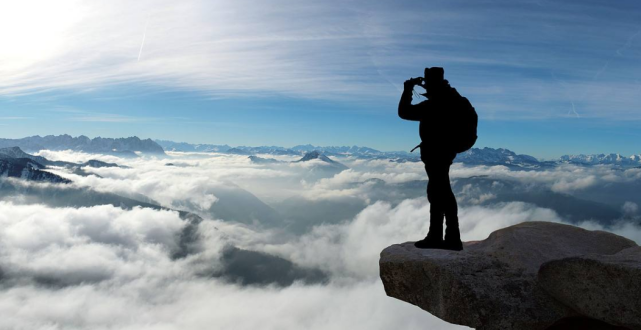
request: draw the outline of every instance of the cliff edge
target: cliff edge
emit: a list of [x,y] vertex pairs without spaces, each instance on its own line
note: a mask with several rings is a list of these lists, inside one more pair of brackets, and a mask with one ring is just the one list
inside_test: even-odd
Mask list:
[[460,252],[434,249],[416,249],[411,242],[389,246],[381,252],[380,273],[387,295],[413,304],[448,322],[484,330],[593,329],[641,329],[641,284],[638,280],[641,274],[641,250],[634,241],[603,231],[591,231],[568,225],[546,222],[527,222],[494,231],[486,240],[464,243],[464,250]]

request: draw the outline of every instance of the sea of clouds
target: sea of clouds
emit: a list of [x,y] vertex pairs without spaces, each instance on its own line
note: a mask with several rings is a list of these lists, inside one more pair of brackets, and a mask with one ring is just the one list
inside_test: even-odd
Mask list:
[[[453,329],[461,327],[445,323],[419,308],[386,296],[378,276],[379,252],[388,245],[421,239],[428,230],[429,206],[423,194],[425,177],[421,163],[396,163],[383,160],[340,159],[351,169],[336,174],[322,170],[323,162],[295,163],[291,157],[280,157],[283,163],[266,165],[254,164],[246,156],[219,154],[170,153],[168,158],[147,158],[125,159],[66,151],[62,152],[41,151],[40,155],[52,160],[81,162],[96,158],[128,167],[84,168],[85,176],[58,167],[50,171],[72,180],[73,184],[62,186],[5,179],[5,184],[22,185],[15,193],[0,200],[0,329],[279,329]],[[557,192],[573,193],[614,184],[639,184],[641,169],[620,170],[608,167],[587,168],[568,166],[542,171],[517,171],[498,166],[467,167],[456,163],[451,170],[452,181],[475,176],[489,177],[497,182],[516,182]],[[554,210],[522,201],[478,203],[484,193],[469,187],[458,208],[463,241],[485,239],[492,231],[517,223],[536,220],[568,222]],[[231,275],[227,254],[230,248],[261,253],[238,261],[242,270],[253,262],[280,262],[299,270],[314,270],[324,275],[321,281],[307,281],[304,274],[288,285],[276,282],[246,283]],[[52,205],[41,195],[37,201],[24,196],[41,189],[80,189],[87,196],[98,193],[110,193],[154,202],[164,208],[130,207],[99,203],[81,207]],[[241,190],[258,199],[235,199],[238,208],[254,207],[242,204],[263,202],[288,221],[305,221],[313,224],[293,233],[284,221],[261,224],[261,214],[248,214],[252,221],[240,222],[217,216],[217,205]],[[622,218],[606,225],[588,217],[575,223],[588,229],[608,230],[641,243],[638,202],[621,200]],[[326,222],[321,211],[286,216],[276,205],[291,198],[309,208],[319,204],[339,207],[344,199],[361,201],[360,207],[351,217]],[[177,210],[192,212],[203,219],[195,225],[196,239],[188,253],[176,258],[189,223]],[[423,187],[417,192],[407,185]]]

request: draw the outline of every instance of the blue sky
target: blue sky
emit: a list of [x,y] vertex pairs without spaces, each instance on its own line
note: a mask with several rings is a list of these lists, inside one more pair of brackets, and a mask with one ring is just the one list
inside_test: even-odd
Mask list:
[[502,147],[544,158],[575,153],[641,154],[641,3],[635,1],[437,1],[148,1],[28,1],[0,4],[0,137],[58,134],[117,137],[131,135],[188,142],[239,145],[363,145],[385,150],[408,150],[418,142],[417,123],[401,121],[395,114],[403,80],[420,75],[425,66],[443,66],[450,83],[473,102],[480,117],[478,147]]

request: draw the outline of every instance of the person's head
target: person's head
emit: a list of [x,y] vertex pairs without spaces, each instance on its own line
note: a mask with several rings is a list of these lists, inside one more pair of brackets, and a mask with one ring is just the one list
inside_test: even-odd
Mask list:
[[444,79],[444,69],[441,67],[433,67],[429,68],[425,68],[423,82],[423,86],[426,90],[424,96],[428,97],[435,92],[437,92],[448,85],[448,81]]

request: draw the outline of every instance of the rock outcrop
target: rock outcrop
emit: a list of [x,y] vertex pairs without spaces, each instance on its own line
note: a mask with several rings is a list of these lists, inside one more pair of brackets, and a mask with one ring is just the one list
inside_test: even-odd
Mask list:
[[[563,327],[569,329],[574,321],[583,324],[603,324],[623,325],[634,330],[641,326],[641,319],[630,311],[618,312],[609,309],[621,308],[615,298],[618,292],[607,285],[607,276],[621,276],[611,281],[620,281],[621,285],[638,279],[639,263],[639,249],[633,241],[611,233],[600,231],[591,231],[568,225],[545,222],[527,222],[495,231],[486,240],[464,243],[464,250],[460,252],[430,249],[416,249],[411,242],[390,246],[381,253],[380,273],[387,295],[413,304],[448,322],[484,330],[502,329],[532,330],[547,329],[556,324],[571,324]],[[577,272],[587,267],[587,259],[618,270],[581,277]],[[636,305],[630,303],[630,309],[638,305],[639,289],[637,284],[635,292],[629,292],[625,300],[637,298]],[[600,290],[600,294],[576,293],[572,288],[579,290],[593,289]],[[600,277],[602,283],[590,285],[592,276]],[[617,322],[616,318],[622,315],[633,321]],[[595,301],[595,297],[608,297],[612,299]]]
[[595,254],[550,261],[542,265],[538,274],[539,285],[548,293],[580,313],[616,325],[636,329],[641,329],[641,247],[632,247],[621,251],[613,255],[599,255]]

